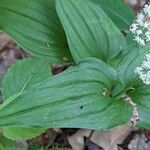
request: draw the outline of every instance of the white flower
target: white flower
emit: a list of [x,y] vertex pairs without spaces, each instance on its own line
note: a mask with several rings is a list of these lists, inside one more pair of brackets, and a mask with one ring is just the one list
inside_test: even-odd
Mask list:
[[148,31],[145,33],[146,41],[150,41],[150,31]]
[[148,4],[147,3],[143,9],[144,13],[148,15],[149,17],[150,15],[150,5]]
[[138,36],[141,34],[142,34],[142,30],[138,30],[136,31]]
[[148,26],[149,28],[150,24],[149,22],[144,22],[143,27],[147,29],[149,29]]
[[142,26],[143,26],[144,21],[144,17],[146,17],[141,13],[140,12],[137,16],[137,20],[136,20],[139,25]]
[[135,70],[135,73],[141,74],[143,70],[142,68],[138,66]]
[[132,24],[130,28],[130,31],[134,33],[135,34],[138,28],[138,24]]
[[135,70],[134,72],[138,74],[140,79],[144,82],[142,83],[146,83],[144,84],[149,85],[150,83],[150,54],[146,54],[146,60],[143,61],[141,66],[138,66]]
[[140,12],[137,16],[137,20],[139,21],[143,21],[144,19],[144,15],[141,13]]
[[141,45],[144,46],[145,44],[145,42],[140,36],[136,35],[134,39],[136,41]]
[[133,23],[130,28],[130,30],[134,35],[134,40],[141,45],[144,46],[146,42],[150,41],[150,4],[146,4],[141,12],[138,14],[136,19]]
[[150,61],[150,54],[147,54],[145,55],[147,60]]

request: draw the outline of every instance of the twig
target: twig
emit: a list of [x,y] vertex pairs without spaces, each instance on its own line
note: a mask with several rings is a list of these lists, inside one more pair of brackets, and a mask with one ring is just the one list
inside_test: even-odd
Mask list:
[[93,135],[95,131],[93,130],[92,129],[88,137],[85,142],[84,146],[84,150],[85,150]]

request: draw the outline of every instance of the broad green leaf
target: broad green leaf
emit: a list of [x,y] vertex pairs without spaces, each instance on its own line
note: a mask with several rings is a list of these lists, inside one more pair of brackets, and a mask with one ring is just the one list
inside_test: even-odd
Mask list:
[[124,30],[124,29],[128,29],[131,24],[133,21],[135,15],[134,14],[133,10],[126,4],[121,0],[90,0],[93,1],[103,9],[106,14],[110,17],[117,27],[119,27],[119,29]]
[[116,85],[114,87],[112,91],[112,96],[114,97],[118,96],[122,97],[122,94],[128,90],[129,90],[135,86],[139,81],[137,76],[138,75],[134,73],[134,71],[139,64],[140,64],[143,59],[143,54],[144,54],[141,50],[136,47],[129,47],[125,54],[122,53],[122,55],[118,57],[117,61],[115,63],[115,67],[117,71],[118,76],[118,80],[116,81]]
[[3,127],[2,130],[3,135],[9,139],[17,141],[20,140],[26,140],[31,139],[35,137],[40,135],[46,131],[46,128],[38,128],[40,127],[33,128],[17,127]]
[[[99,60],[90,58],[81,62],[76,66],[70,68],[64,72],[58,75],[51,77],[47,80],[28,89],[12,96],[3,103],[0,108],[0,127],[5,126],[40,127],[59,127],[78,128],[101,129],[106,129],[110,128],[126,123],[130,120],[131,110],[130,106],[123,101],[115,99],[109,98],[109,93],[111,89],[114,82],[114,74],[107,75],[110,71],[109,67],[103,62]],[[106,92],[104,97],[104,88]]]
[[28,148],[28,150],[44,150],[41,144],[37,143],[32,143],[34,144],[30,144]]
[[127,53],[122,56],[118,62],[117,71],[119,80],[127,87],[127,86],[131,86],[135,84],[136,84],[137,78],[137,74],[134,73],[135,70],[137,66],[139,66],[144,59],[145,55],[149,50],[149,48],[150,44],[145,45],[147,46],[141,47],[137,47],[137,46],[136,44],[134,48],[134,46],[129,49]]
[[13,141],[9,140],[6,138],[1,136],[0,139],[0,150],[19,150],[21,149],[17,148],[16,143]]
[[118,77],[122,84],[126,87],[131,86],[136,83],[137,78],[137,74],[134,73],[135,68],[139,65],[137,64],[140,64],[140,58],[143,57],[139,54],[141,53],[137,51],[133,51],[132,49],[132,51],[126,54],[120,59],[119,64],[117,69]]
[[64,62],[62,58],[70,58],[70,54],[68,48],[64,32],[60,22],[57,16],[55,8],[55,0],[18,0],[1,0],[0,3],[0,29],[6,32],[23,48],[28,52],[34,56],[48,61],[51,63],[59,63]]
[[4,150],[4,148],[2,144],[0,142],[0,150]]
[[73,57],[75,61],[79,61],[85,58],[90,57],[94,57],[99,58],[105,61],[116,56],[121,50],[124,47],[126,47],[126,40],[120,31],[114,24],[111,20],[105,13],[98,4],[95,4],[94,2],[87,0],[56,0],[56,6],[58,14],[63,26],[66,33],[70,49]]
[[128,46],[137,47],[141,46],[134,40],[134,36],[133,33],[129,32],[130,33],[127,33],[126,37],[125,35],[126,39],[126,40],[128,44]]
[[136,67],[141,65],[142,61],[144,61],[146,52],[147,53],[149,53],[149,44],[148,44],[144,47],[136,48],[136,47],[129,52],[125,55],[123,56],[119,62],[118,69],[118,75],[119,79],[122,84],[122,88],[118,89],[118,93],[121,92],[123,93],[124,92],[130,96],[131,96],[133,102],[136,103],[137,107],[137,110],[139,114],[140,118],[139,124],[137,124],[137,127],[140,127],[149,129],[150,127],[149,112],[150,114],[150,100],[149,102],[150,94],[150,86],[146,86],[134,71],[135,71]]
[[[3,84],[2,92],[5,100],[13,95],[23,91],[33,86],[38,83],[43,81],[47,79],[52,75],[51,73],[49,64],[46,63],[37,59],[24,59],[26,60],[19,61],[14,65],[11,68],[6,75],[4,79]],[[3,128],[2,129],[3,135],[10,139],[15,140],[30,139],[42,133],[47,129],[43,128],[31,128],[13,127],[5,127]]]
[[137,86],[140,86],[138,87],[130,94],[132,98],[137,105],[137,109],[139,114],[139,118],[140,117],[138,125],[137,125],[138,127],[150,129],[150,118],[149,120],[150,116],[149,118],[150,110],[150,86],[147,86],[143,84]]
[[29,58],[21,61],[19,61],[10,68],[7,73],[4,77],[2,88],[2,92],[4,99],[6,99],[13,95],[25,90],[33,86],[38,83],[43,81],[47,79],[52,75],[51,70],[51,68],[49,64],[40,60],[33,58]]

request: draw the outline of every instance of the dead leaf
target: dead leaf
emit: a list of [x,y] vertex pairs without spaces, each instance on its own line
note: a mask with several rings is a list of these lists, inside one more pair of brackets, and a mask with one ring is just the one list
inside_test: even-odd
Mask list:
[[144,134],[140,135],[136,135],[134,139],[132,140],[128,146],[129,150],[150,150],[150,142],[147,142],[147,139]]
[[19,148],[21,150],[28,150],[28,143],[25,141],[17,141],[17,148]]
[[9,45],[12,41],[9,37],[9,36],[4,33],[5,32],[0,31],[0,49],[1,51],[4,47]]
[[61,128],[53,128],[53,130],[57,133],[58,133],[62,134],[63,132]]
[[[95,131],[90,141],[94,143],[103,148],[105,149],[103,150],[118,150],[118,146],[117,145],[122,143],[125,139],[130,133],[133,129],[132,127],[125,125],[127,126],[122,126],[118,128],[115,128],[107,132]],[[73,136],[69,137],[68,138],[70,144],[74,150],[83,150],[84,146],[84,137],[88,137],[91,131],[92,130],[84,130],[82,129],[75,133]]]
[[126,0],[124,1],[132,6],[135,6],[137,4],[138,0]]

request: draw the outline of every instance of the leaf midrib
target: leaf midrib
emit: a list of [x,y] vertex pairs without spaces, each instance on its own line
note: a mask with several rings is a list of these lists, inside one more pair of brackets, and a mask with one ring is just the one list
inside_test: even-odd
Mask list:
[[[1,105],[0,109],[1,109],[12,102],[14,100],[21,94],[22,94],[22,93],[25,89],[32,79],[34,77],[35,73],[37,73],[40,69],[45,63],[42,63],[41,65],[37,67],[37,68],[32,74],[26,82],[22,88],[19,92],[14,94],[15,95],[9,96],[9,98],[5,100],[3,104]],[[43,82],[42,80],[41,82]],[[11,98],[12,96],[12,100]]]

